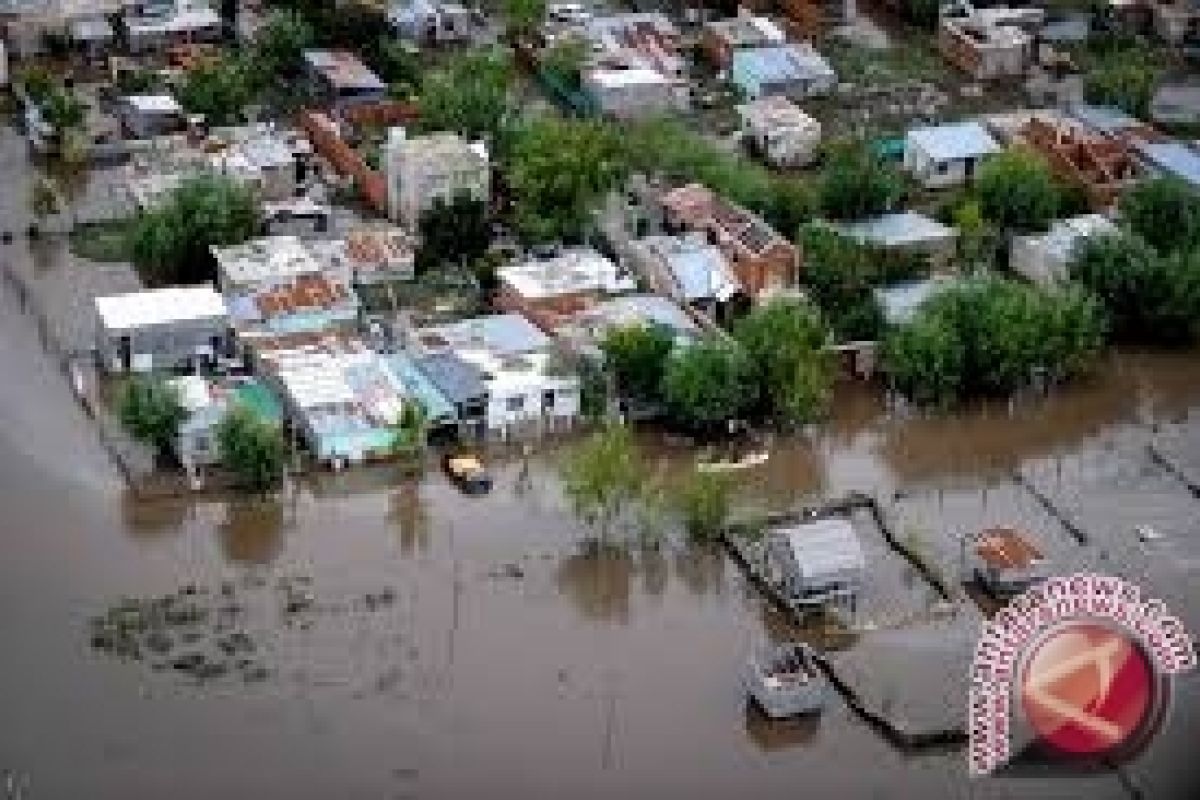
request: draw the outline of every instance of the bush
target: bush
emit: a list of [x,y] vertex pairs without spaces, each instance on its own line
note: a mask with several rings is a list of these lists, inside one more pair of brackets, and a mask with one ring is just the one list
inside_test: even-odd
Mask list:
[[892,209],[902,196],[904,187],[902,180],[894,168],[882,162],[865,142],[855,141],[831,146],[820,189],[820,204],[827,217],[838,220],[859,220],[879,215]]
[[1141,238],[1131,235],[1116,235],[1087,240],[1071,264],[1071,276],[1098,296],[1107,311],[1113,336],[1121,342],[1181,344],[1193,341],[1200,335],[1200,254],[1193,247],[1167,254],[1158,253]]
[[1120,203],[1121,219],[1131,231],[1161,252],[1167,252],[1200,246],[1200,199],[1188,184],[1178,178],[1160,178],[1142,181],[1122,195]]
[[265,491],[279,484],[282,479],[286,454],[286,446],[279,426],[265,420],[252,410],[242,405],[233,405],[217,427],[217,440],[222,465],[236,476],[241,487],[256,491]]
[[893,331],[884,343],[883,361],[897,389],[918,402],[944,402],[969,396],[1007,394],[1028,384],[1040,370],[1053,380],[1067,379],[1089,367],[1103,343],[1104,325],[1100,304],[1093,295],[1074,288],[1053,292],[1002,279],[982,279],[952,287],[926,302],[919,310],[914,321]]
[[135,265],[152,281],[161,284],[191,284],[212,281],[215,277],[215,266],[209,247],[239,244],[257,234],[260,224],[258,204],[250,189],[224,176],[202,175],[183,182],[156,208],[141,215],[132,226],[130,248]]
[[687,533],[694,539],[700,541],[711,541],[719,537],[728,519],[732,500],[733,486],[727,476],[698,472],[693,474],[677,489],[672,498],[674,507]]
[[749,372],[750,409],[757,414],[787,425],[810,422],[820,416],[829,401],[833,376],[832,365],[825,350],[828,333],[820,314],[808,304],[788,299],[778,299],[756,308],[735,325],[733,335],[746,354]]
[[659,326],[634,325],[609,329],[600,347],[604,355],[606,369],[613,377],[620,392],[628,398],[643,402],[653,403],[662,400],[662,383],[667,360],[674,346],[673,337]]
[[163,379],[156,377],[136,377],[125,383],[121,390],[118,400],[119,417],[124,428],[137,440],[152,446],[161,452],[167,452],[173,448],[178,434],[178,428],[187,415],[174,388]]
[[668,361],[663,386],[664,398],[674,420],[687,427],[710,432],[727,422],[739,418],[749,402],[744,386],[750,374],[750,365],[742,349],[715,337],[709,337],[676,351]]
[[1015,232],[1029,232],[1045,230],[1058,211],[1060,192],[1049,168],[1042,159],[1032,152],[1024,149],[1012,149],[992,157],[981,166],[975,181],[975,189],[985,218],[1005,230]]

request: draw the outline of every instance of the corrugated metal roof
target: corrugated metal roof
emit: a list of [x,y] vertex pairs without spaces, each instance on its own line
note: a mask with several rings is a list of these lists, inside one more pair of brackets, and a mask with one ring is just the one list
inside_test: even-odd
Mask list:
[[549,337],[519,313],[503,314],[477,317],[453,323],[421,329],[417,333],[417,338],[424,344],[433,348],[468,348],[488,350],[498,355],[518,355],[540,350],[550,345]]
[[438,353],[416,359],[414,363],[429,379],[443,397],[450,403],[463,403],[483,397],[487,394],[483,373],[478,369],[452,353]]
[[981,124],[974,122],[963,122],[959,123],[914,129],[907,133],[907,142],[909,146],[915,146],[924,152],[935,161],[945,161],[969,158],[976,158],[999,152],[1000,146]]
[[796,524],[780,531],[786,537],[801,576],[808,579],[817,579],[849,570],[860,571],[865,569],[865,558],[860,541],[850,521],[840,518],[829,518]]
[[957,236],[956,230],[924,215],[914,212],[906,211],[882,215],[873,219],[838,225],[834,227],[844,234],[859,241],[884,246],[899,246],[953,239]]
[[826,59],[809,45],[785,44],[734,51],[733,58],[735,72],[752,77],[756,83],[772,83],[817,78],[829,78],[836,75]]

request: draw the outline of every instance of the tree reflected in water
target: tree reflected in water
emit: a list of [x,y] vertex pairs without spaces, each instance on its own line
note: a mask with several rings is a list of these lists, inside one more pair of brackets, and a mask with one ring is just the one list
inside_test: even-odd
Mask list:
[[218,533],[223,551],[229,562],[246,564],[266,564],[273,561],[282,548],[285,519],[284,503],[280,499],[272,497],[262,498],[233,498],[225,503],[225,518],[218,527]]

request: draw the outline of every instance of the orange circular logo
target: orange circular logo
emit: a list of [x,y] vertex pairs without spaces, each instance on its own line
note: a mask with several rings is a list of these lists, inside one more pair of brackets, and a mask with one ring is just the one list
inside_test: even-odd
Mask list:
[[1062,754],[1084,757],[1102,757],[1137,745],[1154,723],[1159,702],[1159,684],[1151,661],[1139,643],[1115,627],[1092,621],[1066,621],[1045,634],[1028,657],[1021,675],[1020,694],[1025,717],[1041,741]]

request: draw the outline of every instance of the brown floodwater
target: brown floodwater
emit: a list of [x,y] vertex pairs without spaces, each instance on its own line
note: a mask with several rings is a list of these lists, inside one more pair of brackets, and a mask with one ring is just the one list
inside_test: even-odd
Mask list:
[[[214,498],[141,502],[129,498],[29,322],[0,288],[0,729],[0,799],[10,770],[27,798],[289,798],[791,797],[1154,798],[1196,797],[1195,747],[1200,738],[1200,694],[1195,676],[1179,682],[1167,728],[1146,754],[1120,776],[1008,775],[970,781],[961,750],[911,755],[893,749],[834,697],[820,719],[771,725],[746,708],[735,673],[752,643],[797,634],[764,604],[724,555],[667,540],[663,547],[591,553],[561,497],[555,471],[563,448],[539,445],[526,466],[514,454],[494,453],[497,487],[488,497],[463,497],[435,472],[414,483],[381,468],[304,480],[270,500]],[[1146,466],[1140,449],[1154,421],[1200,427],[1200,357],[1128,353],[1113,357],[1097,377],[1038,403],[985,405],[947,416],[889,415],[880,397],[863,387],[844,387],[831,422],[807,437],[775,442],[768,465],[739,475],[738,503],[747,510],[778,509],[856,489],[893,496],[905,525],[919,532],[935,561],[952,562],[957,533],[986,521],[1021,520],[1061,565],[1108,563],[1129,571],[1200,631],[1200,501]],[[122,662],[90,648],[88,620],[121,598],[171,593],[186,584],[214,587],[232,580],[270,678],[250,684],[231,679],[198,684],[140,661]],[[901,629],[872,641],[869,665],[952,717],[967,699],[919,671],[916,652],[930,643]],[[1020,467],[1095,532],[1096,544],[1080,549],[1007,476]],[[874,542],[867,549],[880,563],[880,606],[893,591],[900,609],[928,602],[927,588]],[[298,626],[281,614],[271,593],[279,577],[309,576],[319,609]],[[691,469],[694,453],[646,435],[643,447],[665,477]],[[1127,541],[1142,508],[1169,536],[1162,551],[1144,552]],[[78,266],[38,266],[49,293],[76,284],[55,271]],[[386,588],[395,598],[385,608],[364,611],[363,598]],[[1185,445],[1179,456],[1200,468],[1200,453]]]

